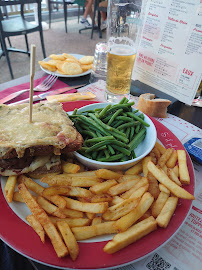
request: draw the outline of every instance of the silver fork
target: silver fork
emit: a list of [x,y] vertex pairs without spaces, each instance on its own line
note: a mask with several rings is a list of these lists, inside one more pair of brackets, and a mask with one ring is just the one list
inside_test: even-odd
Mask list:
[[[54,75],[49,75],[43,82],[36,86],[33,90],[35,91],[39,91],[43,92],[49,90],[51,88],[58,78],[58,76]],[[11,94],[0,100],[0,104],[6,103],[7,102],[24,93],[30,90],[31,89],[25,89],[21,90]]]

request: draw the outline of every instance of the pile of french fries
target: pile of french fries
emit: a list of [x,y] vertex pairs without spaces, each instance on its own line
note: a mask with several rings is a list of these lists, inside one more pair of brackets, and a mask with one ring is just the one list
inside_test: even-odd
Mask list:
[[[32,214],[26,217],[26,219],[38,235],[43,243],[45,242],[45,234],[49,237],[56,252],[57,256],[61,258],[69,254],[72,260],[76,260],[79,254],[79,241],[102,235],[110,234],[114,234],[113,238],[104,246],[103,251],[109,254],[115,253],[120,250],[155,230],[159,227],[166,228],[168,225],[177,206],[179,198],[191,200],[195,199],[193,195],[186,191],[182,186],[190,184],[190,178],[187,166],[186,155],[184,150],[165,149],[162,145],[157,142],[151,153],[133,167],[124,172],[122,171],[115,172],[107,169],[101,169],[93,171],[86,171],[83,165],[74,160],[70,159],[63,163],[63,174],[50,174],[43,176],[40,181],[49,185],[45,188],[30,178],[24,175],[8,177],[5,187],[5,195],[9,203],[13,201],[26,203]],[[15,191],[17,186],[18,191]]]

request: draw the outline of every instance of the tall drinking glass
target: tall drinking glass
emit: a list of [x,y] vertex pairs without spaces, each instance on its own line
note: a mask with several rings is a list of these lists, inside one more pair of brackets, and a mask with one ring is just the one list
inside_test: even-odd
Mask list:
[[112,102],[118,102],[123,96],[130,97],[131,78],[135,60],[140,32],[141,32],[141,10],[142,0],[110,0],[108,6],[108,12],[111,16],[108,18],[107,39],[108,48],[107,61],[107,71],[106,88],[106,92],[105,96],[107,101]]

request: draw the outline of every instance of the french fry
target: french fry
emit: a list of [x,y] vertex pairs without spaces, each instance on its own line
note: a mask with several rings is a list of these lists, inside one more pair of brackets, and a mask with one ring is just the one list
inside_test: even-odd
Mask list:
[[158,148],[154,147],[151,152],[153,152],[155,156],[157,161],[158,161],[161,155],[161,154]]
[[5,192],[5,196],[8,202],[11,203],[13,199],[13,195],[14,193],[17,180],[17,176],[9,176],[6,183],[4,190]]
[[84,213],[80,211],[70,209],[66,208],[64,209],[60,209],[61,212],[64,213],[67,218],[69,217],[72,218],[82,218],[84,215]]
[[[46,176],[41,179],[41,182],[47,183],[50,186],[63,186],[67,185],[68,186],[72,186],[77,187],[75,186],[82,187],[90,187],[98,183],[102,182],[102,179],[101,179],[94,175],[83,175],[79,176],[75,174],[74,176],[67,174],[62,174],[58,175],[54,176],[56,177],[48,176],[46,178]],[[81,174],[83,173],[78,173]]]
[[162,145],[160,143],[156,142],[155,145],[155,146],[160,152],[162,156],[166,150],[166,148]]
[[177,156],[177,152],[175,149],[166,163],[166,166],[169,168],[174,168],[176,164],[178,157]]
[[156,201],[153,203],[152,208],[152,215],[156,218],[160,213],[162,209],[169,197],[170,193],[160,192],[160,193]]
[[111,206],[121,202],[125,200],[118,196],[113,196],[113,198],[111,202],[110,203]]
[[67,255],[68,251],[61,238],[55,227],[46,213],[41,207],[33,198],[31,194],[24,183],[22,183],[18,185],[18,187],[19,191],[28,207],[32,213],[34,217],[38,220],[43,227],[46,233],[50,239],[56,252],[58,257],[61,258]]
[[89,225],[91,221],[89,220],[91,219],[85,218],[67,218],[61,219],[57,217],[51,216],[49,216],[50,219],[53,224],[56,225],[58,221],[63,221],[67,222],[70,227],[78,227],[85,226]]
[[20,202],[24,203],[24,200],[19,192],[20,191],[15,191],[13,195],[13,201]]
[[95,213],[91,213],[87,212],[85,213],[87,217],[89,220],[93,220],[96,216],[96,214]]
[[148,163],[148,167],[149,171],[153,174],[156,179],[166,187],[176,196],[180,198],[187,199],[189,199],[194,200],[195,198],[192,194],[188,192],[184,189],[179,186],[174,182],[164,173],[159,169],[157,168],[155,164],[153,164],[150,160]]
[[150,173],[152,172],[149,172],[147,176],[148,182],[149,182],[149,186],[148,193],[149,191],[154,198],[155,199],[157,198],[160,192],[158,182],[156,178]]
[[177,177],[179,177],[179,168],[177,164],[173,169],[173,170]]
[[140,198],[141,198],[146,191],[148,191],[149,187],[149,184],[147,184],[143,186],[136,190],[131,194],[129,198],[137,198],[135,199]]
[[38,235],[40,238],[43,244],[44,242],[45,244],[45,232],[42,226],[36,218],[32,215],[28,215],[26,218],[26,219],[34,230]]
[[139,218],[137,222],[139,222],[151,216],[152,216],[151,209],[152,208],[149,209],[144,213],[140,219]]
[[44,189],[42,193],[43,196],[47,196],[60,195],[58,194],[63,195],[69,195],[69,193],[70,187],[68,186],[50,186],[52,187],[44,188]]
[[101,194],[106,193],[109,189],[111,187],[117,184],[116,180],[108,180],[106,181],[105,181],[101,183],[96,184],[89,189],[92,193],[97,194]]
[[148,179],[144,177],[141,178],[143,179],[141,179],[132,187],[127,191],[120,195],[121,198],[126,199],[130,198],[130,196],[136,192],[139,188],[144,186],[148,184]]
[[76,173],[80,170],[80,166],[79,165],[68,162],[63,162],[62,165],[62,169],[64,173]]
[[122,175],[122,174],[106,169],[100,169],[96,171],[95,172],[96,176],[100,178],[107,179],[105,180],[110,180],[115,179],[115,180],[119,179]]
[[80,227],[76,227],[72,228],[72,232],[73,232],[75,237],[77,241],[88,239],[96,236],[110,234],[116,233],[116,230],[114,226],[115,222],[114,221],[110,221],[108,222],[102,223],[95,225]]
[[18,179],[19,183],[24,183],[28,189],[29,189],[37,194],[42,196],[44,189],[44,187],[43,187],[34,181],[30,178],[29,178],[24,175],[20,175]]
[[167,173],[168,177],[177,184],[177,185],[182,186],[181,182],[180,181],[173,170],[170,168],[168,168]]
[[[19,180],[20,183],[24,183],[27,187],[29,189],[37,194],[41,196],[44,196],[43,193],[45,189],[45,188],[40,185],[34,181],[30,178],[29,178],[24,175],[20,175]],[[66,206],[66,202],[61,196],[57,195],[52,195],[54,196],[46,196],[46,200],[47,199],[57,205],[59,208],[64,209]],[[51,177],[55,177],[53,176],[51,175]]]
[[139,174],[140,175],[133,175],[127,174],[129,175],[124,175],[116,181],[119,183],[124,182],[124,181],[138,179],[139,180],[143,177]]
[[157,222],[160,227],[166,228],[177,206],[178,200],[178,198],[177,197],[169,197],[166,202],[160,213],[156,219]]
[[159,183],[159,189],[162,193],[163,192],[170,194],[170,190],[166,188],[163,184]]
[[86,203],[75,200],[66,197],[62,197],[66,200],[66,207],[71,209],[80,211],[84,212],[95,213],[104,213],[107,209],[108,208],[108,204],[107,202],[95,203]]
[[168,148],[168,150],[167,148],[163,155],[162,154],[158,161],[158,165],[162,168],[166,163],[172,154],[173,150],[172,148]]
[[53,186],[46,188],[43,192],[43,196],[52,196],[57,194],[58,195],[67,195],[75,197],[89,197],[93,195],[89,190],[82,188],[78,187],[64,186]]
[[183,184],[190,184],[190,178],[188,170],[186,158],[186,154],[185,150],[177,150],[178,161],[179,167],[179,174],[180,182]]
[[70,257],[71,257],[74,262],[78,256],[79,252],[79,247],[74,235],[73,234],[67,222],[63,221],[59,221],[58,223],[57,221],[57,226],[62,236],[67,247],[69,251]]
[[98,194],[96,195],[95,195],[91,197],[89,197],[79,198],[79,201],[84,202],[96,203],[103,202],[108,202],[112,201],[112,197],[108,194]]
[[142,160],[143,172],[143,176],[146,177],[147,177],[148,171],[147,165],[148,161],[151,161],[152,159],[152,157],[151,156],[147,156]]
[[132,225],[148,210],[152,204],[154,199],[150,193],[148,192],[146,192],[141,199],[139,203],[136,208],[124,216],[117,220],[115,225],[118,232],[122,232],[125,231]]
[[62,213],[58,207],[52,204],[43,197],[42,196],[38,196],[37,199],[38,204],[49,214],[60,218],[64,218],[67,216],[63,213]]
[[126,231],[116,234],[111,241],[108,242],[103,249],[103,251],[109,254],[115,253],[116,252],[131,244],[135,242],[146,235],[153,231],[157,229],[157,223],[153,216],[150,217],[134,225]]
[[94,218],[93,219],[91,225],[96,225],[102,223],[102,217],[98,216]]
[[142,173],[143,169],[143,166],[141,161],[139,162],[129,169],[125,171],[125,174],[128,175],[128,174],[131,175],[132,174],[133,175],[137,175],[141,173]]
[[133,209],[137,206],[140,200],[140,198],[136,199],[132,199],[134,198],[125,200],[122,202],[113,206],[109,207],[105,213],[103,213],[102,218],[105,220],[116,220],[130,212]]
[[128,190],[136,184],[139,180],[139,178],[135,179],[127,180],[109,188],[108,192],[107,193],[112,196],[118,195],[122,193],[123,193]]

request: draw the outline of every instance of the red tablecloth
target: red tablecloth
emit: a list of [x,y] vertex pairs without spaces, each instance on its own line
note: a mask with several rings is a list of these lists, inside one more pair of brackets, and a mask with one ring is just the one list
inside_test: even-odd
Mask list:
[[[29,88],[30,84],[29,81],[28,83],[24,83],[13,87],[8,88],[0,92],[0,99],[1,99],[7,96],[12,93],[17,92],[17,91]],[[58,89],[69,86],[63,82],[59,80],[57,80],[54,85],[53,85],[49,91],[55,90]],[[14,102],[16,102],[29,97],[29,91],[28,91],[13,99],[9,102],[5,103],[8,104]],[[43,81],[47,76],[44,76],[44,77],[34,80],[34,87],[35,87]],[[76,91],[74,89],[69,91],[68,92],[68,93],[72,93]],[[36,91],[38,92],[34,92],[34,94],[40,94],[45,92],[40,92]]]

